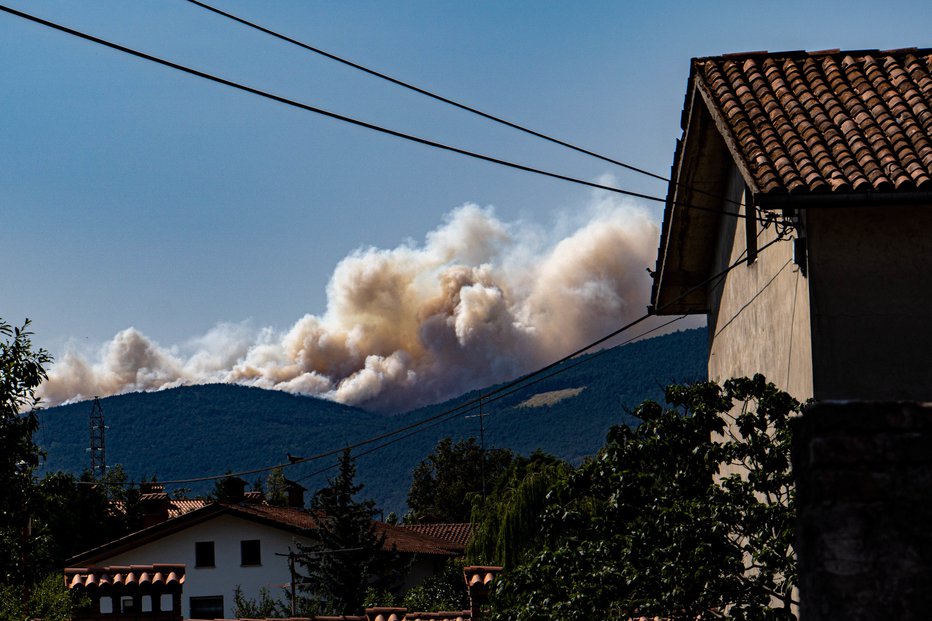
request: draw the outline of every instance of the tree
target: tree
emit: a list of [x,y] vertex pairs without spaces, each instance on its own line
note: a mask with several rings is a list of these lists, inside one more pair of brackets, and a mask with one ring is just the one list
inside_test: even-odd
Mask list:
[[447,561],[441,570],[429,577],[421,584],[412,588],[405,593],[403,601],[405,607],[410,611],[447,611],[464,610],[469,608],[469,601],[468,590],[464,582],[464,570],[465,562],[461,559]]
[[288,506],[288,501],[287,482],[284,476],[283,468],[279,467],[271,470],[266,479],[266,485],[267,491],[266,496],[266,500],[269,505],[276,506]]
[[518,621],[623,618],[637,614],[675,619],[791,619],[790,598],[795,581],[795,556],[793,551],[794,493],[789,467],[790,431],[788,421],[800,404],[759,376],[726,381],[723,387],[711,382],[667,388],[668,410],[653,402],[642,403],[634,413],[643,422],[636,428],[614,427],[598,455],[580,467],[550,493],[543,515],[542,547],[498,581],[494,596],[496,619]]
[[473,498],[483,494],[483,483],[487,494],[499,486],[513,458],[513,453],[506,449],[486,449],[483,462],[483,450],[473,437],[454,443],[450,437],[440,440],[432,452],[413,471],[407,502],[411,512],[406,521],[429,523],[469,522]]
[[288,617],[290,612],[287,605],[280,601],[273,598],[267,587],[260,587],[258,596],[255,600],[244,596],[241,585],[237,584],[234,588],[233,597],[233,617],[239,619],[256,619],[281,618]]
[[21,327],[14,327],[0,319],[0,584],[26,584],[32,580],[26,561],[29,550],[29,521],[33,512],[34,482],[33,474],[39,463],[40,452],[32,437],[38,426],[37,414],[39,401],[35,394],[36,389],[47,377],[45,368],[51,361],[50,355],[43,349],[33,350],[28,318]]
[[35,514],[33,521],[33,552],[31,556],[31,565],[42,572],[59,571],[68,558],[119,537],[141,527],[141,517],[138,504],[138,491],[134,486],[126,487],[126,474],[119,464],[108,470],[103,479],[96,482],[87,470],[79,479],[68,473],[58,472],[46,474],[36,487],[34,500]]
[[18,588],[8,585],[0,585],[0,621],[22,621],[26,619],[41,619],[45,621],[70,621],[75,610],[90,604],[89,597],[69,591],[62,580],[61,573],[57,572],[49,575],[38,581],[28,600],[24,602]]
[[227,502],[234,503],[243,501],[243,496],[246,483],[243,479],[232,475],[230,471],[227,471],[226,476],[215,481],[213,490],[208,494],[208,499],[219,502]]
[[307,572],[302,581],[303,588],[307,595],[318,602],[320,611],[331,614],[355,614],[361,610],[367,592],[371,587],[381,592],[395,587],[400,577],[400,563],[395,554],[383,552],[386,535],[378,529],[373,517],[377,512],[373,500],[358,501],[354,498],[362,491],[363,485],[355,483],[356,467],[348,448],[341,456],[338,475],[328,481],[329,485],[316,493],[312,499],[311,508],[318,525],[316,532],[317,540],[310,545],[300,545],[299,563]]
[[541,515],[547,504],[548,495],[558,484],[566,479],[573,468],[566,462],[537,450],[529,457],[516,456],[500,484],[487,499],[475,498],[472,514],[473,534],[467,550],[467,557],[471,564],[486,565],[498,565],[508,569],[522,561],[526,553],[535,550],[541,542]]

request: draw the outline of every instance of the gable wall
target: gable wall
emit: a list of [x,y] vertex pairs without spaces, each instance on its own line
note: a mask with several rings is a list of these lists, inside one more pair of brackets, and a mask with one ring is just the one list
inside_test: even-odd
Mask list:
[[927,206],[885,206],[867,208],[809,209],[807,216],[811,289],[815,397],[820,400],[907,400],[932,401],[932,234],[932,210]]
[[[293,541],[296,536],[284,531],[261,524],[227,515],[222,515],[136,548],[94,563],[96,565],[118,565],[164,563],[185,563],[186,574],[182,597],[182,615],[189,618],[189,597],[223,595],[225,618],[233,618],[233,589],[238,584],[247,598],[257,598],[261,587],[267,588],[274,599],[283,599],[282,586],[290,583],[290,574],[286,558],[275,556],[275,552],[287,554],[289,545],[296,549]],[[240,566],[240,540],[260,539],[261,566]],[[215,568],[195,568],[195,545],[196,541],[215,541]],[[298,539],[304,543],[308,539]]]
[[[721,382],[728,378],[762,373],[772,382],[799,400],[805,400],[813,395],[809,316],[809,293],[807,280],[793,262],[792,241],[786,241],[762,250],[753,264],[739,266],[730,272],[719,285],[715,282],[709,284],[709,379]],[[721,220],[715,264],[709,275],[719,272],[744,256],[747,247],[744,219],[724,216]],[[742,203],[740,210],[743,214],[744,180],[732,165],[725,197]],[[764,230],[758,225],[758,249],[777,237],[773,227]],[[732,204],[726,204],[726,208],[733,211],[738,208]]]

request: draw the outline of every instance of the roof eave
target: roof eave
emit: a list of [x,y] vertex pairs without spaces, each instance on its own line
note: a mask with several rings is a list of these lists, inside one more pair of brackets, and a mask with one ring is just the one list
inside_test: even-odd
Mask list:
[[725,193],[726,153],[735,158],[723,130],[701,89],[701,83],[693,61],[683,118],[683,135],[678,143],[664,212],[661,239],[651,298],[651,312],[660,315],[705,313],[708,309],[707,291],[701,285],[708,275],[714,251],[715,237],[721,215],[714,212],[722,209],[722,197]]

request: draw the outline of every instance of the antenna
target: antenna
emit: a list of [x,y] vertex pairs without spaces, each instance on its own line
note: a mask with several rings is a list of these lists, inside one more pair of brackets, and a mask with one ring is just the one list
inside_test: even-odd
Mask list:
[[95,395],[89,421],[90,441],[90,470],[93,477],[98,480],[103,479],[106,473],[105,430],[104,414],[98,397]]

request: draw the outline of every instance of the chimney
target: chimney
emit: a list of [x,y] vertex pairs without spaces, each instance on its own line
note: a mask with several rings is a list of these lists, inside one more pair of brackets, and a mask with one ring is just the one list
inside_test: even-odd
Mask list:
[[243,503],[245,500],[245,493],[246,481],[238,477],[232,476],[227,476],[220,480],[216,494],[216,499],[221,502],[236,503]]
[[144,483],[140,485],[141,494],[139,498],[142,517],[142,527],[147,528],[165,521],[169,518],[169,509],[170,501],[168,495],[164,490],[164,486],[157,483]]
[[464,570],[464,576],[469,593],[471,614],[472,621],[480,621],[488,610],[489,594],[491,583],[497,574],[503,570],[501,566],[466,566]]
[[288,507],[297,508],[305,508],[304,493],[307,489],[298,483],[287,479],[285,481],[288,497]]

